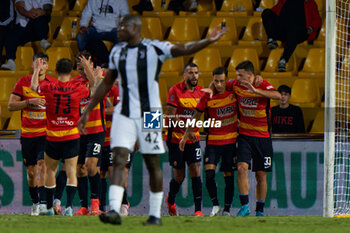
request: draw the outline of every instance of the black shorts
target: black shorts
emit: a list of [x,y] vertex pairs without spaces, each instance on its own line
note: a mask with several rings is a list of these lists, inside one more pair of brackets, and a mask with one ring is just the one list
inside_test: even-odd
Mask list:
[[236,166],[235,162],[236,158],[236,144],[229,144],[227,145],[207,145],[205,150],[204,161],[205,165],[208,164],[213,164],[217,165],[220,160],[220,156],[222,161],[221,162],[220,171],[227,172],[235,170]]
[[173,143],[168,143],[169,162],[171,166],[178,169],[182,169],[185,168],[185,163],[186,161],[188,165],[192,163],[199,162],[201,161],[201,151],[199,142],[197,141],[198,142],[187,144],[186,143],[185,147],[184,151],[180,151],[179,146],[179,144]]
[[237,139],[238,146],[237,153],[237,162],[245,162],[250,165],[252,159],[253,159],[252,171],[261,171],[272,172],[272,162],[273,154],[272,141],[270,137],[268,138],[253,137],[240,134]]
[[101,157],[102,149],[104,142],[105,136],[105,132],[101,132],[101,133],[85,135],[81,135],[80,142],[80,149],[79,153],[78,164],[85,164],[85,159],[90,157],[99,158]]
[[[112,166],[113,162],[113,156],[112,152],[110,148],[110,146],[107,146],[102,148],[101,162],[98,163],[99,166],[101,171],[108,171],[108,168]],[[127,164],[126,163],[126,168],[130,169],[131,167],[133,157],[133,153],[130,153],[128,157]]]
[[51,158],[55,160],[65,159],[69,159],[78,156],[79,150],[80,139],[73,139],[75,140],[61,141],[47,141],[45,151],[47,155]]
[[44,155],[46,140],[46,135],[42,136],[29,138],[23,137],[20,138],[22,152],[23,162],[25,166],[29,166],[36,165],[38,160],[42,160],[44,159]]

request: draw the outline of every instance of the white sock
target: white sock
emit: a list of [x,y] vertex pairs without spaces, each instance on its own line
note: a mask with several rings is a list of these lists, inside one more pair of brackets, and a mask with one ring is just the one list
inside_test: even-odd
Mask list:
[[150,192],[150,197],[149,202],[150,208],[149,215],[152,216],[157,217],[155,218],[160,218],[161,214],[161,208],[163,196],[163,192],[158,192],[156,193]]
[[120,213],[120,209],[122,201],[124,191],[124,187],[116,185],[110,185],[109,192],[109,198],[110,208],[118,213]]

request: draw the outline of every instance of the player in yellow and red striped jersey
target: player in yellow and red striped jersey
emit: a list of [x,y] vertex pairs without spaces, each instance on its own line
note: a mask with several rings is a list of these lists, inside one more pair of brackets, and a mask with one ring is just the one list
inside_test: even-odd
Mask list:
[[[74,215],[85,215],[89,214],[88,207],[88,181],[90,184],[90,199],[91,203],[90,210],[90,214],[95,215],[99,215],[99,207],[100,205],[99,198],[101,186],[100,174],[98,168],[105,137],[105,103],[107,99],[107,95],[91,112],[86,126],[86,133],[81,135],[80,149],[77,169],[78,181],[78,191],[81,202],[81,208]],[[71,81],[79,83],[88,87],[93,90],[100,81],[103,75],[102,69],[98,66],[93,73],[93,63],[91,60],[91,55],[88,51],[83,51],[78,53],[76,57],[77,71],[81,74],[71,79],[73,80]],[[82,100],[80,106],[81,114],[93,98],[87,98]]]
[[[39,201],[41,213],[46,211],[46,202],[44,184],[44,177],[46,168],[44,161],[44,155],[46,136],[46,112],[45,97],[40,95],[30,89],[32,74],[19,79],[17,82],[9,99],[8,107],[9,111],[16,111],[21,110],[22,115],[21,136],[21,147],[24,165],[26,166],[28,179],[29,191],[33,203],[31,215],[39,215]],[[48,68],[48,56],[43,53],[39,53],[33,56],[33,64],[37,59],[41,58],[44,64],[39,72],[39,82],[42,83],[49,82],[55,79],[46,75],[45,73]],[[37,174],[39,171],[39,181],[37,178]]]
[[[220,171],[224,171],[225,187],[225,203],[222,215],[226,216],[230,216],[230,208],[232,204],[234,189],[234,178],[233,174],[234,166],[234,157],[236,157],[236,149],[237,127],[238,123],[237,118],[238,107],[236,98],[234,92],[226,90],[227,74],[226,68],[222,67],[218,67],[213,72],[214,96],[211,98],[209,93],[206,93],[199,101],[196,108],[196,112],[192,119],[199,120],[203,112],[205,112],[205,119],[220,121],[222,126],[218,127],[211,127],[208,129],[207,142],[204,158],[206,177],[206,185],[208,192],[213,204],[213,208],[210,216],[214,216],[219,214],[221,209],[217,197],[217,188],[215,180],[215,175],[216,167],[221,158],[222,161]],[[179,147],[182,152],[185,148],[186,141],[189,139],[195,141],[197,140],[192,130],[192,127],[188,127],[184,136],[180,143]]]
[[232,89],[236,95],[239,107],[239,135],[237,139],[238,146],[237,157],[237,166],[238,174],[237,181],[242,207],[237,215],[240,216],[245,216],[250,214],[248,203],[249,203],[248,194],[249,190],[248,171],[252,159],[253,160],[252,171],[254,170],[257,183],[257,191],[256,216],[263,216],[264,205],[267,189],[267,185],[266,180],[267,172],[271,172],[272,168],[272,162],[273,152],[271,136],[270,109],[270,99],[278,99],[281,97],[279,92],[277,91],[265,80],[258,86],[254,84],[256,77],[254,73],[254,65],[249,61],[244,61],[236,66],[237,79],[227,83],[227,88]]
[[39,83],[38,79],[39,73],[43,66],[43,60],[39,58],[35,61],[34,68],[34,73],[31,80],[31,89],[41,95],[45,96],[46,101],[47,125],[47,133],[46,137],[47,141],[45,151],[46,152],[45,159],[47,170],[45,181],[45,186],[47,198],[47,215],[54,215],[53,204],[53,197],[56,185],[55,176],[59,160],[64,159],[66,168],[67,178],[66,190],[67,194],[67,202],[65,212],[65,216],[73,216],[72,206],[77,184],[76,171],[76,167],[78,156],[80,135],[77,126],[77,122],[80,116],[79,108],[81,99],[90,97],[90,90],[84,86],[78,83],[70,81],[72,69],[72,62],[68,59],[64,58],[59,60],[56,64],[56,71],[58,74],[58,79],[50,82]]
[[203,96],[202,87],[198,86],[198,66],[193,63],[188,63],[184,69],[184,81],[181,82],[170,88],[167,100],[167,115],[168,130],[166,133],[165,139],[167,143],[169,154],[169,163],[174,169],[174,178],[170,181],[168,197],[166,199],[169,214],[172,216],[178,215],[175,203],[175,198],[185,177],[185,163],[187,162],[190,172],[192,180],[192,185],[195,207],[195,216],[203,216],[201,211],[202,191],[202,185],[200,177],[200,170],[201,152],[199,142],[199,135],[198,128],[193,129],[198,140],[194,143],[188,140],[184,151],[179,151],[179,144],[186,130],[183,126],[176,126],[172,123],[186,122],[186,120],[192,118],[199,99]]

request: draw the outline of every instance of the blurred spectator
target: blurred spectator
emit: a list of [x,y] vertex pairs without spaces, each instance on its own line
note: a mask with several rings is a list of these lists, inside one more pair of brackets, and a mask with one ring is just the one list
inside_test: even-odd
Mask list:
[[281,133],[285,134],[294,133],[305,133],[305,129],[304,125],[303,114],[301,108],[295,105],[289,104],[289,100],[291,95],[291,88],[285,85],[281,85],[278,90],[281,95],[280,104],[277,106],[271,108],[272,128],[272,133]]
[[133,10],[137,11],[140,14],[142,14],[143,11],[153,11],[153,6],[151,1],[149,0],[140,0],[140,2],[136,5],[132,6]]
[[6,36],[10,29],[10,24],[14,18],[14,13],[13,4],[12,0],[4,0],[0,1],[0,62],[2,58],[3,45],[4,47],[6,40]]
[[49,23],[51,18],[52,4],[52,0],[16,0],[15,5],[17,13],[15,26],[11,29],[6,39],[6,43],[5,43],[7,63],[2,65],[1,68],[4,69],[16,70],[16,65],[14,61],[16,58],[16,53],[17,47],[31,41],[40,41],[40,46],[45,50],[52,45],[47,41],[49,29]]
[[[88,2],[82,13],[80,24],[80,30],[77,36],[77,42],[79,50],[81,51],[85,50],[88,43],[88,41],[103,40],[112,41],[110,42],[116,43],[118,42],[117,35],[117,29],[120,17],[125,15],[129,13],[128,4],[126,0],[88,0]],[[92,26],[88,26],[91,19],[92,18],[91,22]]]
[[262,19],[268,38],[268,42],[267,46],[270,50],[278,47],[276,40],[286,42],[284,51],[280,59],[278,67],[279,72],[286,72],[286,64],[297,46],[297,44],[301,43],[306,40],[309,42],[315,40],[322,23],[315,0],[279,0],[277,4],[273,8],[264,10],[262,14]]

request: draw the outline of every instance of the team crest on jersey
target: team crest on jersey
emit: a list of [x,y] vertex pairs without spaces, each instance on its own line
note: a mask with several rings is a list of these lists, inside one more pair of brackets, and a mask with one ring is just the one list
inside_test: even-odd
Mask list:
[[251,98],[241,97],[240,102],[241,106],[252,108],[257,108],[258,104],[258,100],[255,98]]

